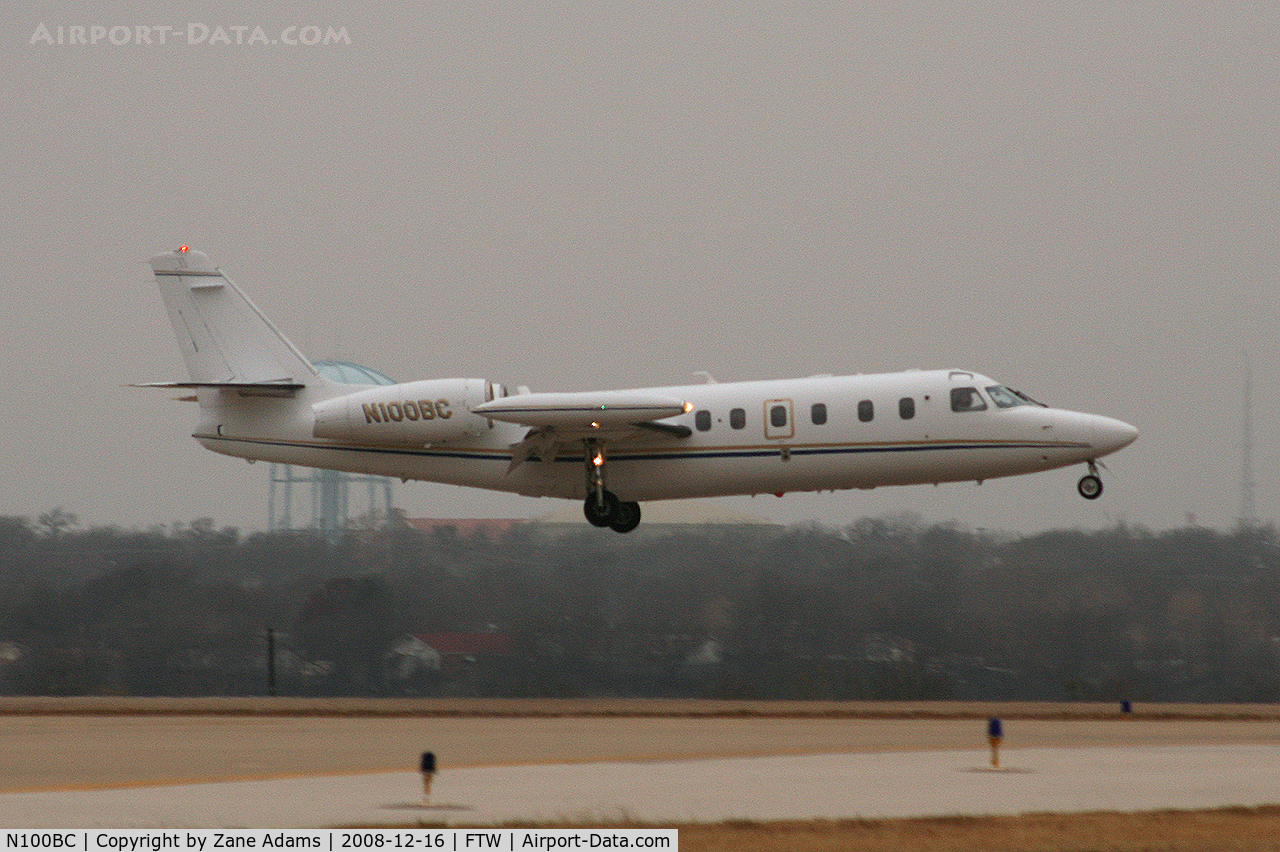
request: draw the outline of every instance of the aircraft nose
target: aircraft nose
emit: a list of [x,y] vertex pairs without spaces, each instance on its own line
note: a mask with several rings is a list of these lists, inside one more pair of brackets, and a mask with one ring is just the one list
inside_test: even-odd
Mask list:
[[1093,445],[1104,454],[1115,452],[1131,444],[1138,436],[1138,429],[1130,424],[1114,418],[1095,416],[1093,427]]

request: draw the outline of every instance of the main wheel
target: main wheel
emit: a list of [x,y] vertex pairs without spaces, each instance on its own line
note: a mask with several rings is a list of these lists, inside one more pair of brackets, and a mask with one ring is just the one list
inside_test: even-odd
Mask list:
[[1103,490],[1103,485],[1099,477],[1093,474],[1087,474],[1080,479],[1077,486],[1078,491],[1083,498],[1090,500],[1097,499],[1101,494]]
[[633,501],[618,502],[617,510],[612,521],[609,525],[613,530],[619,533],[628,533],[637,527],[641,519],[641,510],[639,504]]
[[606,490],[603,494],[603,500],[599,501],[593,496],[588,496],[584,503],[584,514],[588,522],[594,526],[603,528],[611,526],[618,511],[619,501],[615,495]]

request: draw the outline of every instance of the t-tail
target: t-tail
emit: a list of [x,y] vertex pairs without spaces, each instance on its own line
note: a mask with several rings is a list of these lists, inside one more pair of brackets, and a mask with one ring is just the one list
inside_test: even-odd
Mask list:
[[192,381],[186,382],[155,383],[150,386],[198,388],[279,388],[296,390],[309,384],[325,383],[308,359],[297,349],[231,280],[213,265],[205,253],[185,247],[157,255],[149,260]]
[[[413,454],[435,444],[472,441],[490,431],[492,421],[470,410],[495,397],[493,385],[477,379],[443,379],[375,386],[353,385],[327,379],[230,279],[212,264],[204,253],[185,247],[149,259],[191,380],[148,383],[137,386],[191,389],[194,393],[182,398],[199,402],[200,414],[192,436],[209,450],[242,458],[358,472],[408,476],[403,464],[424,464]],[[511,456],[499,453],[494,468],[508,464]]]

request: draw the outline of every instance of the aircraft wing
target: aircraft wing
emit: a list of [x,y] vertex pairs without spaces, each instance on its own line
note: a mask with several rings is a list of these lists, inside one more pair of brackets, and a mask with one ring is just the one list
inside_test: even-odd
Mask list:
[[509,470],[513,470],[533,455],[545,461],[553,461],[565,446],[581,440],[621,442],[690,437],[692,431],[687,426],[657,422],[662,419],[685,413],[689,410],[688,403],[677,398],[640,391],[609,391],[578,393],[532,393],[492,400],[471,409],[474,413],[497,420],[528,426],[530,430],[522,441],[512,446],[513,456]]
[[473,412],[492,419],[539,428],[550,427],[560,431],[588,434],[600,430],[611,431],[620,427],[628,428],[685,413],[688,409],[686,402],[678,398],[638,391],[606,391],[573,393],[530,393],[496,399],[472,408]]

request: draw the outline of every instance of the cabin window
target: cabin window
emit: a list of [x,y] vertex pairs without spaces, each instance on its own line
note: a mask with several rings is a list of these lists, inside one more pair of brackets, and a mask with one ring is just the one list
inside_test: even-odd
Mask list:
[[788,418],[787,406],[783,405],[775,405],[770,408],[769,414],[771,426],[778,428],[782,428],[787,426]]
[[711,413],[707,410],[698,410],[695,414],[695,427],[700,431],[707,431],[711,429],[712,423]]
[[957,387],[950,390],[951,409],[956,412],[979,411],[986,410],[987,406],[981,395],[975,387]]
[[814,403],[811,408],[811,420],[814,425],[824,425],[827,421],[827,406],[823,403]]
[[873,420],[874,414],[874,406],[872,400],[862,400],[857,404],[858,419],[862,422],[869,422]]
[[745,410],[741,408],[735,408],[730,410],[729,417],[730,426],[734,429],[744,429],[746,420],[745,415]]
[[909,397],[899,399],[898,407],[900,418],[904,420],[908,420],[913,418],[915,414],[915,404],[914,399]]

